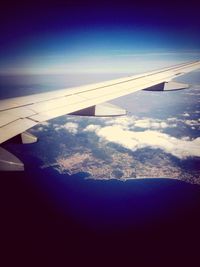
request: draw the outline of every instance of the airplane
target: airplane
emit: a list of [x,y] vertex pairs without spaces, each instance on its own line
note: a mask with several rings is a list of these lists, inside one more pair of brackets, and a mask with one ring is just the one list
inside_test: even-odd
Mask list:
[[[126,110],[106,102],[141,90],[150,91],[166,91],[179,90],[189,88],[189,85],[173,81],[173,79],[182,75],[200,68],[200,60],[197,61],[189,62],[141,74],[83,86],[42,93],[19,97],[11,98],[0,100],[0,144],[1,144],[17,136],[20,137],[20,142],[23,144],[33,143],[37,141],[37,137],[27,132],[27,130],[42,122],[67,114],[70,115],[89,116],[104,117],[126,115]],[[14,155],[2,147],[0,146],[0,171],[24,171],[24,164]]]

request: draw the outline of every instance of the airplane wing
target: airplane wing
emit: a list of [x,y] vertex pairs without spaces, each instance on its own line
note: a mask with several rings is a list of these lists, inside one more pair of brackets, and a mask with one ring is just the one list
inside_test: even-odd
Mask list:
[[[94,84],[78,87],[31,95],[0,100],[0,144],[16,136],[21,135],[21,139],[22,143],[31,143],[36,141],[38,139],[25,131],[40,123],[66,114],[70,114],[88,116],[116,116],[126,114],[126,111],[113,105],[106,103],[106,102],[122,96],[124,96],[140,90],[154,91],[177,90],[189,87],[188,85],[171,81],[174,78],[197,69],[200,68],[200,60],[182,64],[146,73]],[[0,147],[0,169],[18,170],[18,165],[20,170],[23,169],[22,163],[16,160],[15,156],[4,149]],[[11,161],[14,165],[9,165]]]

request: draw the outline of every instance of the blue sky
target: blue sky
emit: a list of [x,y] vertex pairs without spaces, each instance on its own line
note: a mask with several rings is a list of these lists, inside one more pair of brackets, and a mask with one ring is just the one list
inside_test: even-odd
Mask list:
[[119,5],[111,2],[106,5],[102,2],[94,5],[89,2],[70,2],[67,4],[63,1],[51,2],[41,1],[38,5],[30,2],[29,5],[23,4],[11,7],[5,4],[5,10],[1,10],[1,27],[0,29],[3,34],[0,46],[0,73],[17,74],[40,74],[90,72],[106,72],[135,73],[186,61],[200,59],[200,38],[198,33],[200,23],[198,16],[197,7],[191,4],[186,6],[182,4],[180,13],[180,5],[174,3],[171,9],[164,1],[162,5],[152,2],[150,5],[144,2],[137,4],[126,3]]

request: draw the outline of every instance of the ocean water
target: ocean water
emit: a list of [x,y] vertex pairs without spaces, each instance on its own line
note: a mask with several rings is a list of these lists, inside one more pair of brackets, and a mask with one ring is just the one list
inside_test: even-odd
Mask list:
[[[32,159],[33,167],[23,173],[4,173],[1,177],[0,195],[1,199],[1,241],[8,246],[9,250],[17,251],[17,257],[22,254],[29,259],[37,257],[34,251],[40,251],[40,255],[46,262],[55,255],[64,254],[66,262],[79,264],[83,261],[97,262],[102,265],[105,260],[111,264],[118,263],[120,257],[123,263],[133,261],[142,264],[149,264],[149,261],[162,261],[166,258],[165,263],[172,260],[178,260],[178,262],[185,262],[185,258],[189,258],[190,262],[198,257],[199,230],[200,220],[199,214],[200,206],[200,190],[199,186],[171,179],[150,179],[132,180],[125,182],[114,180],[101,181],[84,179],[84,174],[71,176],[58,174],[53,168],[39,170],[35,167],[39,164]],[[54,260],[59,263],[59,255]]]

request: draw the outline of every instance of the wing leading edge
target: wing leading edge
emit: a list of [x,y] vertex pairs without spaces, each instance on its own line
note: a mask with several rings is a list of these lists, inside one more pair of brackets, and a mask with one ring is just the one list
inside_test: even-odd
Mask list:
[[[124,96],[140,90],[154,91],[173,90],[177,90],[187,88],[187,85],[178,83],[171,81],[174,78],[200,68],[200,61],[195,61],[174,66],[155,71],[114,80],[78,87],[59,90],[52,92],[43,93],[26,96],[0,100],[0,144],[14,137],[23,133],[27,130],[40,123],[63,115],[70,114],[92,116],[106,116],[123,115],[127,113],[120,108],[107,103],[106,102],[122,96]],[[1,156],[0,159],[0,170],[1,166]]]

